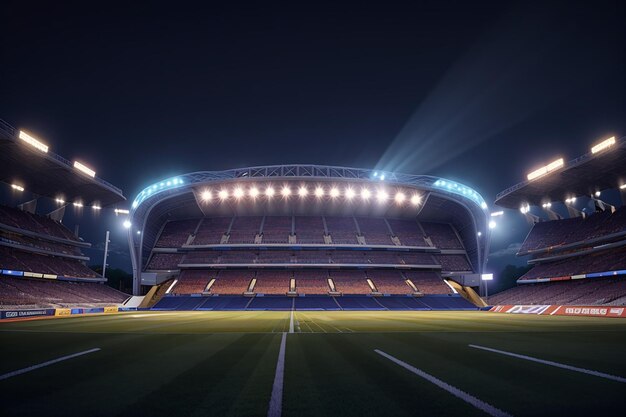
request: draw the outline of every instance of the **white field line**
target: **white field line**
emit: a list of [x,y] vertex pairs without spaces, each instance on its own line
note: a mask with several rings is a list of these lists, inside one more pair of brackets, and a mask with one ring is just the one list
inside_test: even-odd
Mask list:
[[6,379],[22,374],[50,365],[63,361],[101,350],[100,348],[94,348],[88,350],[68,355],[55,359],[14,371],[1,375],[0,376],[0,380]]
[[626,378],[621,377],[608,374],[597,371],[580,368],[560,363],[519,354],[509,352],[491,348],[471,344],[467,346],[474,348],[504,355],[526,360],[560,368],[582,373],[607,379],[619,382],[626,383]]
[[289,329],[289,333],[294,333],[294,314],[293,310],[291,310],[290,319]]
[[268,412],[268,417],[281,417],[282,411],[283,383],[284,379],[284,366],[286,342],[287,333],[283,331],[277,362],[276,370]]
[[390,360],[400,366],[441,388],[460,399],[494,417],[510,417],[511,415],[453,386],[421,370],[378,349],[373,350],[380,355]]
[[554,315],[555,314],[560,310],[562,306],[560,306],[551,313],[550,314],[550,315]]

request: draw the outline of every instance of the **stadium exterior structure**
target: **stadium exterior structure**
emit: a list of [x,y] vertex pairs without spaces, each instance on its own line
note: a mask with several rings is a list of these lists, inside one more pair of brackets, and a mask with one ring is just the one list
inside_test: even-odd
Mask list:
[[[141,293],[142,273],[146,267],[149,256],[167,221],[194,217],[231,216],[258,214],[321,215],[341,211],[341,215],[354,215],[369,216],[375,212],[388,217],[410,217],[454,224],[475,274],[483,273],[487,258],[490,236],[488,207],[482,196],[473,189],[457,182],[433,176],[404,174],[355,168],[299,164],[254,167],[215,171],[194,172],[166,179],[151,185],[140,192],[133,201],[128,222],[128,237],[133,270],[133,289],[136,296]],[[282,198],[277,189],[273,202],[263,201],[262,194],[257,198],[249,198],[247,192],[254,186],[262,187],[270,183],[277,187],[286,185],[295,192],[288,198]],[[302,202],[296,193],[303,183],[308,187],[325,186],[327,190],[323,204],[307,204]],[[363,195],[356,195],[353,201],[345,201],[344,195],[337,195],[332,199],[328,194],[328,186],[343,190],[352,187],[359,193],[366,188],[372,192],[369,204],[356,204],[362,201]],[[231,190],[224,196],[215,195],[209,209],[203,200],[203,194],[208,188],[215,192],[221,189]],[[394,199],[394,190],[398,193],[412,193],[420,199],[409,203],[410,194],[404,204]],[[239,189],[239,197],[233,196],[233,189]],[[380,204],[384,198],[387,204]]]

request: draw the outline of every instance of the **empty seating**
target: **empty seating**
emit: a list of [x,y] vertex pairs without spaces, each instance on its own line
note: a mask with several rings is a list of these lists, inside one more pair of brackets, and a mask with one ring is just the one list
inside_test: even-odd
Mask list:
[[439,264],[440,264],[443,271],[471,271],[472,269],[465,255],[434,255],[434,257]]
[[299,216],[295,218],[295,229],[297,242],[305,244],[324,244],[323,234],[324,236],[324,229],[322,217],[318,216]]
[[338,270],[336,271],[331,271],[330,276],[335,284],[336,290],[345,294],[370,294],[372,291],[366,280],[367,278],[364,271]]
[[383,218],[360,217],[355,220],[357,220],[361,234],[365,237],[365,240],[368,245],[392,245],[389,229]]
[[129,296],[103,284],[93,283],[70,282],[53,280],[8,277],[2,276],[0,280],[0,306],[35,306],[42,307],[61,306],[81,304],[102,304],[121,303]]
[[194,232],[199,220],[197,219],[190,219],[188,220],[180,220],[167,222],[163,229],[155,246],[162,248],[175,248],[180,247],[187,242],[190,235]]
[[177,284],[172,288],[172,293],[179,294],[186,294],[203,293],[210,280],[218,275],[217,271],[189,270],[181,271]]
[[398,238],[403,246],[426,246],[423,236],[423,233],[415,219],[388,219],[388,222],[393,232]]
[[431,239],[435,246],[441,249],[463,249],[463,247],[451,225],[443,223],[433,223],[421,222],[421,224],[427,237]]
[[227,231],[232,219],[231,217],[207,217],[202,220],[192,244],[198,245],[220,244],[222,237]]
[[242,270],[223,270],[219,272],[218,277],[212,287],[211,292],[216,294],[237,295],[243,294],[248,289],[250,282],[254,276],[254,271]]
[[293,272],[296,283],[296,292],[299,294],[327,294],[330,290],[327,282],[328,276],[328,271],[324,270],[298,270]]
[[178,265],[181,261],[183,257],[183,254],[173,253],[154,253],[151,258],[146,269],[151,270],[171,270],[178,269]]
[[406,271],[402,273],[414,284],[418,291],[424,294],[446,294],[451,293],[450,287],[444,283],[437,273],[428,271]]
[[263,243],[288,243],[292,228],[292,216],[266,216],[263,228]]
[[253,217],[236,217],[231,228],[229,236],[228,243],[254,243],[254,239],[260,228],[262,217],[251,216]]
[[293,274],[291,271],[267,271],[257,271],[256,276],[257,281],[253,291],[256,293],[269,294],[284,295],[289,291],[290,281]]
[[358,244],[357,237],[357,233],[353,217],[325,217],[328,231],[334,244]]
[[62,224],[47,217],[23,211],[18,209],[0,205],[0,222],[13,227],[30,231],[44,235],[48,235],[69,240],[78,241],[78,238]]
[[80,262],[72,259],[43,255],[17,250],[4,246],[0,246],[0,269],[4,269],[56,275],[72,277],[96,277],[96,273]]
[[379,292],[385,294],[410,294],[415,291],[406,283],[406,280],[399,271],[389,270],[373,270],[371,271],[367,271],[367,277],[370,278]]

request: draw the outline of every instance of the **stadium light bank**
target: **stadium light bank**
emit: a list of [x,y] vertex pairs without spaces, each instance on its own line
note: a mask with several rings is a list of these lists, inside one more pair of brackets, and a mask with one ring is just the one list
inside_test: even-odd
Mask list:
[[530,181],[534,180],[558,169],[564,166],[564,158],[560,158],[550,163],[527,174],[527,179]]

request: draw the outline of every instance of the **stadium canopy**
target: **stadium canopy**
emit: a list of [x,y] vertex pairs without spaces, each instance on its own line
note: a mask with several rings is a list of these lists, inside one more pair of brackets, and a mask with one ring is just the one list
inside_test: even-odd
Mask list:
[[35,140],[30,142],[20,139],[20,132],[0,119],[0,181],[21,187],[34,194],[54,199],[61,198],[66,202],[78,202],[85,205],[98,205],[102,207],[110,206],[127,200],[120,189],[94,175],[90,176],[89,169],[83,166],[76,168],[72,162],[48,150],[47,146],[38,144]]
[[[139,193],[133,201],[129,221],[129,242],[136,284],[162,228],[168,220],[208,217],[282,215],[308,216],[315,215],[350,216],[383,216],[391,218],[416,218],[427,221],[452,223],[458,231],[475,270],[483,271],[490,234],[488,206],[481,195],[469,187],[457,182],[432,176],[403,174],[355,168],[312,165],[277,165],[215,171],[196,172],[165,179],[147,187]],[[272,197],[266,194],[271,187]]]
[[595,153],[590,152],[565,164],[552,172],[548,172],[534,179],[525,181],[511,187],[499,193],[496,198],[495,204],[504,208],[519,209],[524,206],[538,206],[550,202],[562,202],[572,197],[593,195],[597,192],[612,189],[618,189],[626,184],[626,136],[616,140],[613,145]]

